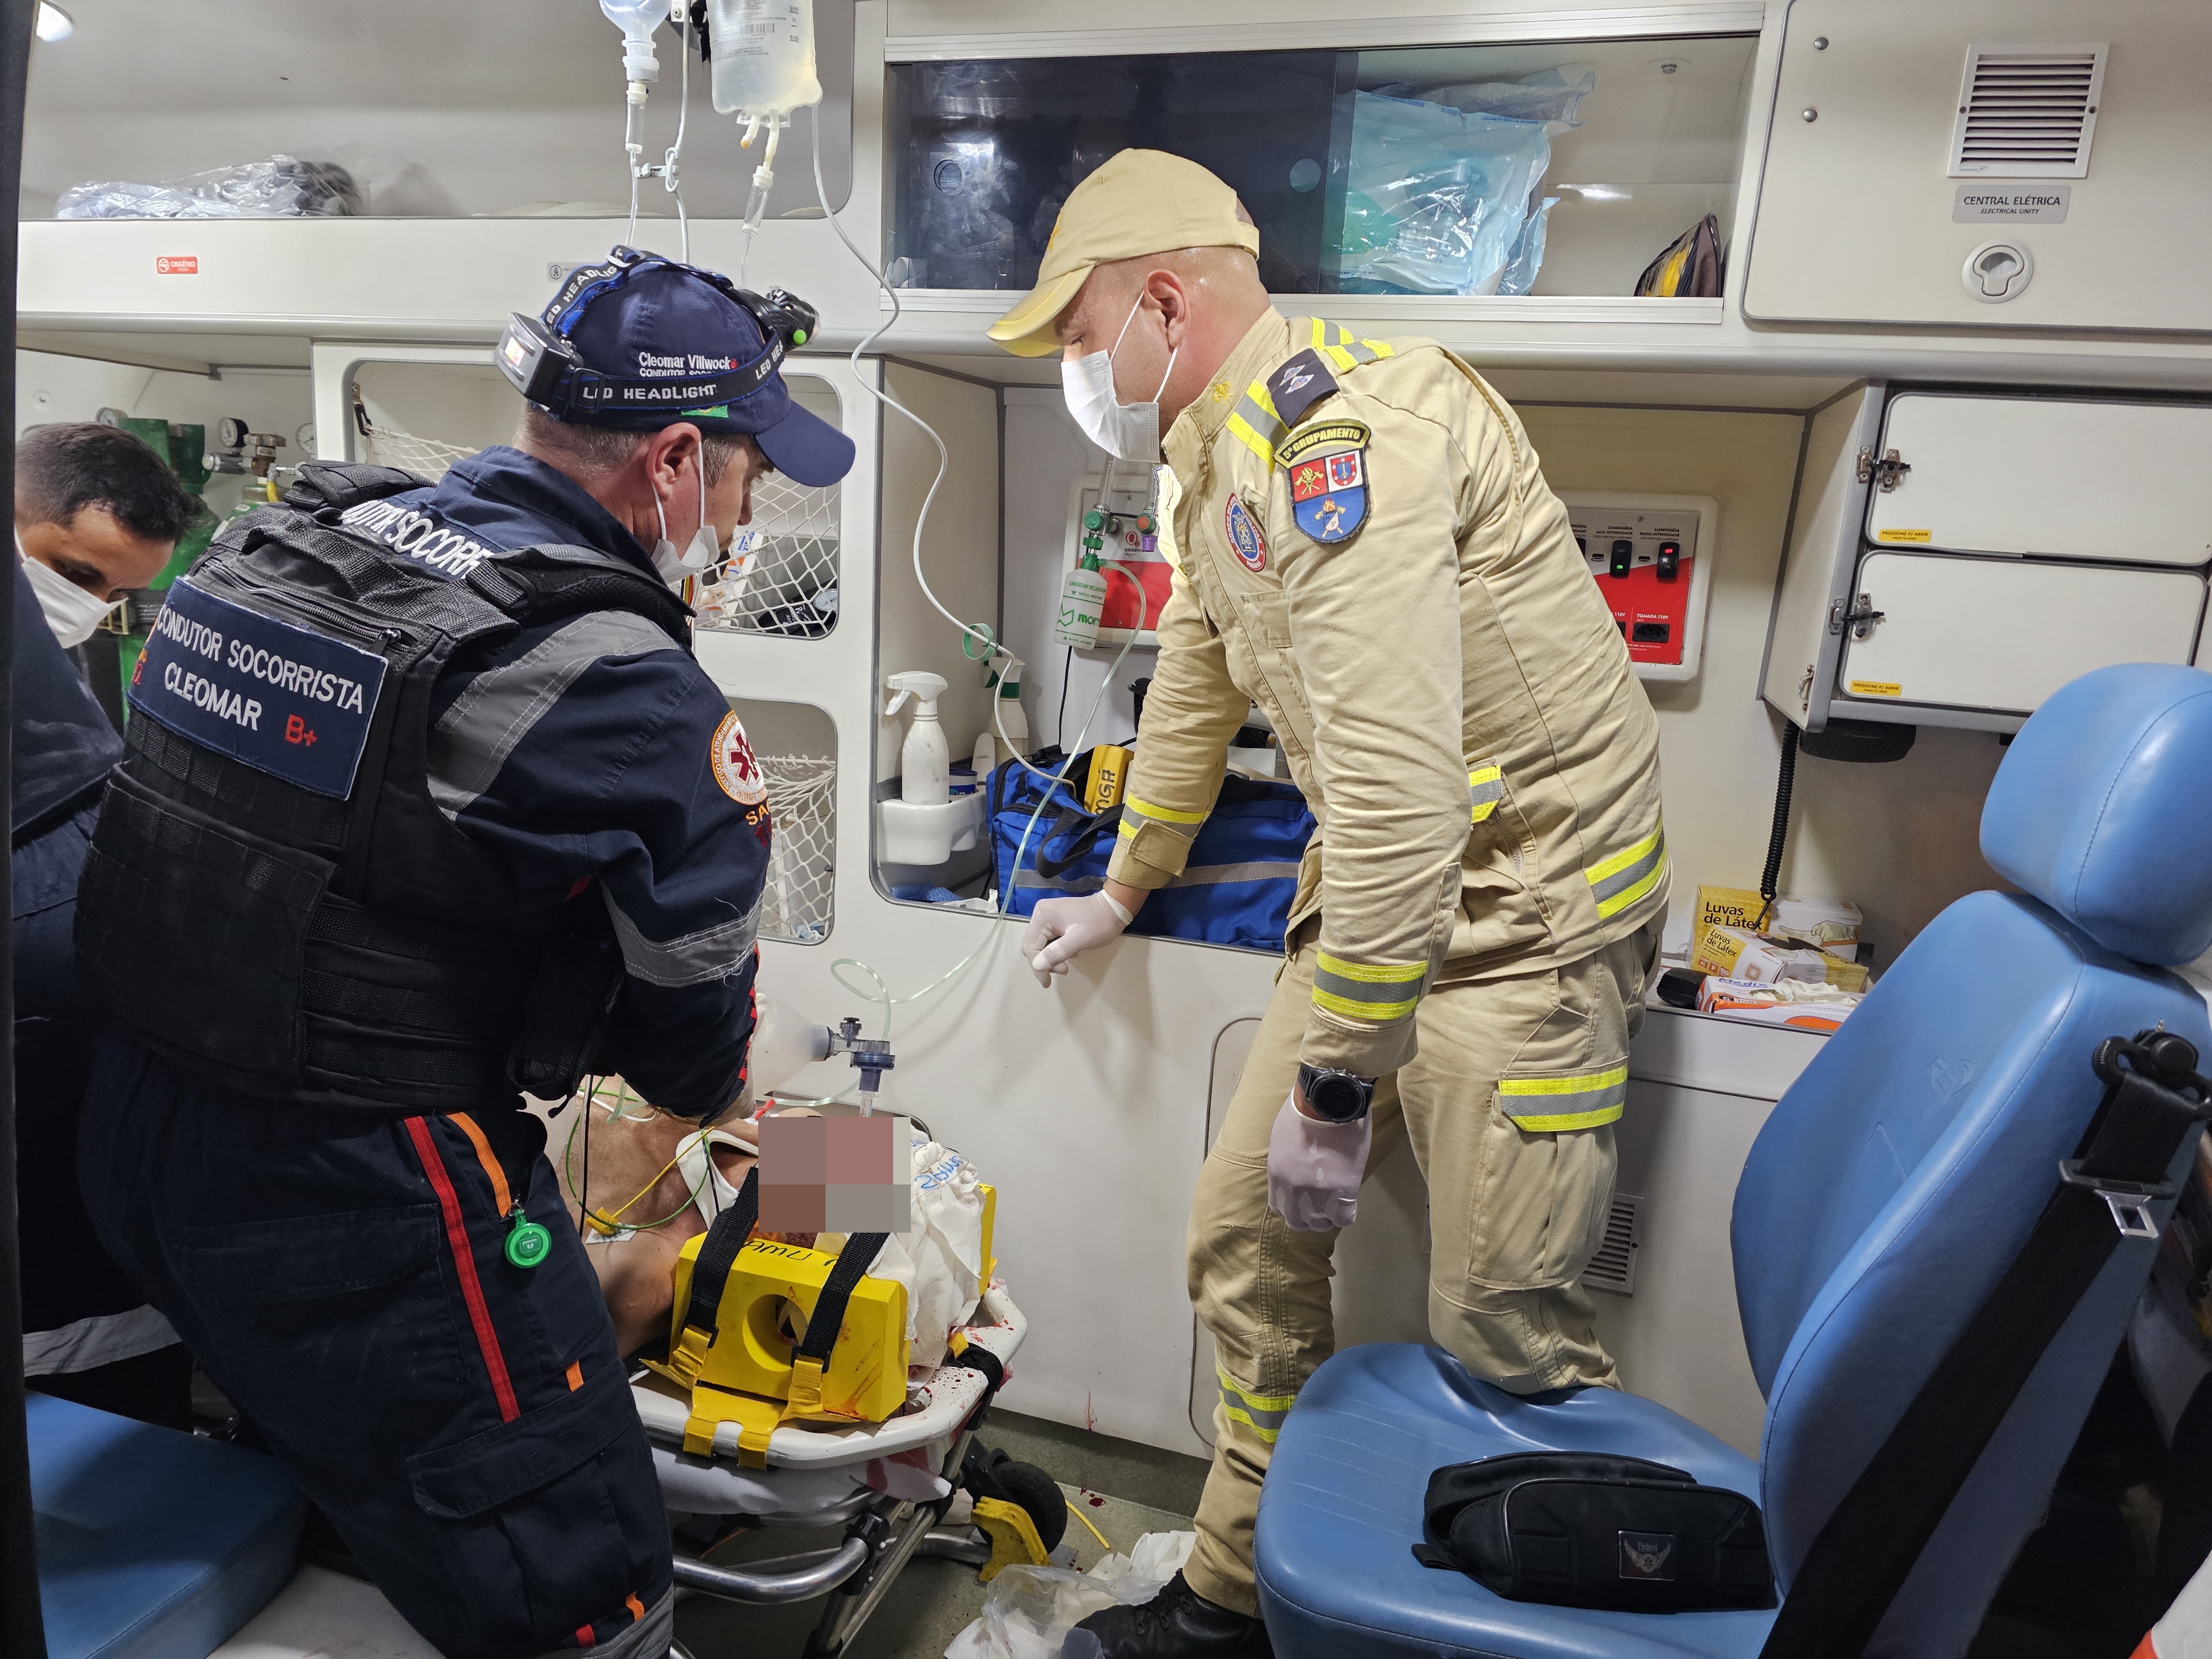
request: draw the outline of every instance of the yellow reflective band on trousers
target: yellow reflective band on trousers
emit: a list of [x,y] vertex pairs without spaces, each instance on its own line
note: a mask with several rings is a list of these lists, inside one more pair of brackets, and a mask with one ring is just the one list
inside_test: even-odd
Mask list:
[[1239,399],[1226,423],[1226,429],[1255,455],[1265,467],[1273,468],[1275,445],[1285,434],[1286,428],[1274,408],[1265,380],[1255,380]]
[[1366,964],[1352,963],[1322,951],[1316,953],[1312,1004],[1342,1017],[1382,1024],[1392,1024],[1410,1017],[1418,1005],[1426,964]]
[[1277,1440],[1283,1423],[1294,1403],[1295,1395],[1263,1395],[1245,1392],[1234,1382],[1224,1370],[1216,1366],[1223,1408],[1229,1420],[1246,1425],[1261,1439],[1271,1444]]
[[1121,837],[1133,837],[1145,823],[1154,823],[1187,839],[1194,836],[1208,815],[1206,811],[1188,811],[1158,806],[1131,798],[1123,802],[1118,826],[1118,835]]
[[1471,823],[1481,823],[1490,817],[1504,794],[1501,768],[1494,763],[1486,763],[1471,770],[1468,776]]
[[1605,1071],[1576,1077],[1502,1079],[1498,1085],[1501,1110],[1524,1131],[1545,1133],[1580,1130],[1610,1123],[1623,1116],[1628,1068],[1625,1064]]
[[1650,894],[1663,878],[1668,863],[1662,824],[1634,845],[1585,870],[1600,918],[1609,918]]
[[[1310,320],[1310,347],[1340,370],[1348,370],[1358,365],[1394,355],[1393,349],[1386,343],[1358,339],[1340,325],[1330,325],[1318,318]],[[1333,331],[1335,338],[1328,337]]]

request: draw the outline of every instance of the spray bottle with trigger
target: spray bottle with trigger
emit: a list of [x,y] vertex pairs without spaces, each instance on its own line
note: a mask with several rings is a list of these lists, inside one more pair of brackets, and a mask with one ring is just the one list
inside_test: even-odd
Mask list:
[[950,800],[950,749],[938,717],[937,701],[948,686],[942,676],[922,671],[911,671],[890,676],[886,684],[895,695],[884,712],[886,720],[895,716],[911,697],[917,704],[901,750],[902,801],[912,805],[937,805]]

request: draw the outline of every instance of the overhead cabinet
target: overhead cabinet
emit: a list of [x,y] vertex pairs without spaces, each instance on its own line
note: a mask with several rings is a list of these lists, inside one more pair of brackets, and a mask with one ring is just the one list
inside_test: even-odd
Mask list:
[[2212,443],[2212,406],[1896,389],[1871,385],[1820,412],[1808,442],[1797,524],[1777,602],[1763,690],[1769,702],[1810,732],[1838,717],[2013,730],[2058,686],[2098,666],[2131,661],[2189,663],[2197,653],[2212,554],[2212,478],[2197,460]]

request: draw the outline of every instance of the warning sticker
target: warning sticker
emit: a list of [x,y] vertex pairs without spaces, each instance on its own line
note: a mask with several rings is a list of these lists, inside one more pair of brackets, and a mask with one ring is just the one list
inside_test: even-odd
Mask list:
[[1884,543],[1928,544],[1932,542],[1932,532],[1927,529],[1913,528],[1884,528],[1876,532],[1875,540]]
[[157,256],[155,263],[157,275],[197,275],[198,271],[198,256]]
[[1855,680],[1848,682],[1848,690],[1854,696],[1891,698],[1901,698],[1903,687],[1897,683]]

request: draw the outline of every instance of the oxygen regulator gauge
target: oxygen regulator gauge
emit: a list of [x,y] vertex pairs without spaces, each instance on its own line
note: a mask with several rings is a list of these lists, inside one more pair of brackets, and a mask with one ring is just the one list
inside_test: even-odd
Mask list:
[[222,448],[234,450],[243,447],[248,434],[248,427],[243,420],[233,416],[220,418],[216,427],[217,442]]

